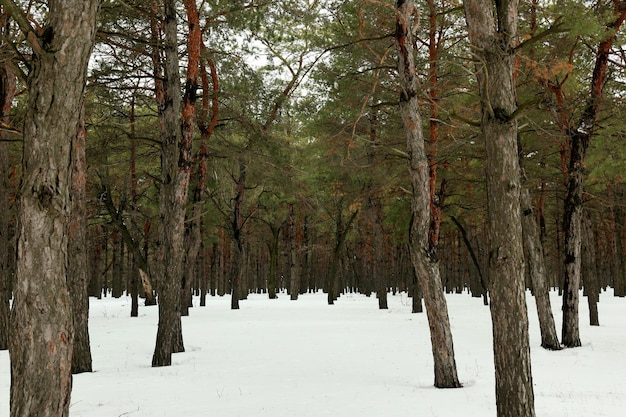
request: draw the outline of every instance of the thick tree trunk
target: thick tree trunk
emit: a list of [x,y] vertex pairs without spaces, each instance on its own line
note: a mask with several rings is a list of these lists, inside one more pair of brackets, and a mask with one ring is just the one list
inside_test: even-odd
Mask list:
[[521,187],[517,140],[517,123],[513,116],[516,107],[513,75],[514,65],[514,48],[517,36],[518,0],[464,0],[465,12],[470,40],[478,57],[476,68],[482,106],[482,118],[481,125],[485,141],[488,208],[489,262],[489,278],[496,378],[497,417],[534,417],[534,397],[532,381],[525,288],[522,222],[520,206]]
[[9,289],[10,272],[9,267],[10,240],[9,233],[9,213],[7,177],[8,173],[9,160],[8,155],[9,147],[7,142],[2,142],[2,137],[0,137],[0,350],[4,350],[8,349],[9,320],[9,302],[11,293]]
[[46,26],[40,38],[20,12],[12,13],[14,18],[24,20],[19,24],[34,48],[27,85],[28,100],[24,126],[23,161],[23,174],[20,191],[19,206],[20,225],[18,243],[17,280],[11,320],[10,348],[11,360],[11,417],[50,416],[68,416],[71,391],[71,373],[74,327],[72,321],[72,306],[67,281],[68,249],[67,220],[70,215],[71,160],[71,145],[79,130],[80,115],[83,104],[87,67],[95,36],[96,17],[100,0],[67,0],[50,2]]
[[414,1],[397,0],[397,6],[395,39],[398,56],[398,68],[400,80],[400,110],[404,126],[409,156],[409,171],[412,187],[412,196],[411,200],[412,214],[409,243],[410,256],[423,296],[429,324],[434,362],[435,386],[441,388],[453,388],[462,386],[458,379],[446,300],[443,291],[439,269],[439,262],[434,253],[429,250],[429,237],[431,213],[430,200],[429,171],[422,129],[422,121],[418,101],[418,81],[414,62],[413,41],[412,37],[415,8]]
[[159,112],[162,142],[161,163],[160,213],[163,250],[163,275],[158,285],[159,305],[159,319],[155,349],[152,360],[152,367],[171,365],[171,354],[183,351],[180,299],[184,256],[184,222],[191,162],[190,149],[186,142],[189,138],[182,138],[179,120],[180,108],[180,86],[177,47],[177,33],[176,0],[164,0],[164,49],[165,53],[164,72],[164,98],[159,103]]
[[68,233],[69,245],[68,252],[72,262],[68,262],[68,280],[70,295],[72,299],[72,306],[74,329],[74,341],[72,361],[72,373],[92,372],[92,362],[88,325],[89,311],[88,280],[89,273],[86,235],[87,231],[86,186],[87,163],[86,158],[86,134],[84,124],[84,119],[81,111],[81,119],[80,128],[72,145],[72,163],[71,204],[71,215],[68,227]]
[[[11,296],[10,283],[10,274],[11,276],[9,257],[14,252],[9,228],[9,222],[11,214],[9,210],[9,177],[10,173],[9,144],[6,140],[7,133],[1,129],[0,134],[0,350],[8,350],[9,318],[9,301]],[[7,63],[0,65],[0,120],[9,126],[9,116],[16,90],[16,78]],[[7,15],[0,15],[0,31],[4,36],[9,27]]]
[[[192,162],[191,153],[194,133],[197,95],[199,72],[200,67],[201,31],[197,6],[195,0],[183,0],[187,16],[188,31],[187,54],[187,70],[185,86],[185,92],[183,98],[182,123],[182,133],[181,156],[179,162],[179,174],[184,177],[179,185],[185,188],[185,201],[187,196],[190,179]],[[202,192],[203,184],[199,184],[201,188],[194,191],[194,206],[191,214],[192,218],[188,227],[188,239],[187,250],[185,254],[186,264],[183,274],[183,283],[181,303],[182,315],[188,315],[192,297],[192,286],[195,279],[197,267],[196,260],[200,259],[201,243],[201,207],[200,203]]]

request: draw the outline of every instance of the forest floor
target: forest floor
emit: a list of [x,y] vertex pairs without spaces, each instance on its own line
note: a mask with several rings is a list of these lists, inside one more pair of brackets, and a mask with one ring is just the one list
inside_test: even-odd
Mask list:
[[[353,294],[342,295],[334,306],[327,306],[324,293],[302,295],[295,303],[285,293],[271,301],[264,295],[250,295],[238,311],[231,311],[229,297],[207,297],[207,307],[194,307],[182,321],[186,352],[175,354],[172,367],[150,368],[157,326],[157,307],[140,307],[139,318],[130,318],[130,298],[91,300],[90,327],[94,372],[74,376],[70,414],[74,417],[204,417],[356,417],[422,417],[495,416],[494,372],[492,356],[490,315],[482,300],[463,294],[448,295],[448,299],[459,377],[465,388],[442,391],[433,387],[432,357],[425,314],[411,314],[410,300],[405,294],[389,295],[389,310],[378,310],[376,298]],[[555,417],[623,416],[626,406],[626,300],[612,297],[612,292],[602,293],[599,308],[601,327],[589,327],[586,298],[580,298],[582,347],[554,352],[541,349],[534,299],[528,296],[536,416]],[[8,351],[0,353],[0,417],[9,416],[10,365]],[[554,292],[552,300],[557,326],[560,326],[560,300]]]

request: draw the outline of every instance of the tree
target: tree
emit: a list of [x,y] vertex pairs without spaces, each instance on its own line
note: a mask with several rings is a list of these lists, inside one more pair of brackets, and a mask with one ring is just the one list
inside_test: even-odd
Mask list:
[[[0,350],[8,349],[9,320],[10,280],[10,272],[9,258],[12,246],[10,237],[9,186],[10,163],[9,156],[9,135],[4,126],[0,131],[0,261]],[[5,62],[0,65],[0,122],[5,126],[9,126],[9,116],[16,89],[16,78],[9,64]],[[9,39],[10,19],[5,10],[0,10],[0,31],[4,39]]]
[[435,252],[431,250],[429,239],[431,217],[430,184],[428,161],[425,149],[421,115],[418,104],[418,95],[419,87],[414,59],[413,44],[413,28],[416,9],[413,1],[398,0],[396,4],[397,11],[395,40],[398,57],[398,69],[400,84],[400,111],[406,136],[409,159],[409,174],[412,186],[411,207],[412,216],[409,235],[409,247],[412,261],[423,296],[429,324],[435,369],[435,386],[441,388],[454,388],[462,386],[458,379],[447,307],[440,276],[438,259]]
[[11,331],[9,343],[11,358],[11,417],[42,416],[68,416],[71,391],[71,363],[74,331],[70,296],[67,283],[68,245],[66,222],[70,214],[71,164],[71,144],[78,134],[86,80],[87,67],[95,36],[96,18],[100,4],[99,0],[76,1],[48,1],[46,23],[43,28],[33,27],[26,15],[14,1],[2,0],[2,4],[19,26],[33,51],[26,80],[28,97],[23,134],[23,175],[19,196],[19,211],[20,223],[18,243],[17,280],[11,319]]
[[605,83],[609,66],[611,50],[617,32],[626,18],[626,1],[613,0],[612,20],[606,26],[608,35],[598,44],[589,93],[582,112],[576,124],[566,114],[562,85],[550,85],[551,89],[557,97],[556,113],[559,117],[558,124],[566,136],[566,152],[568,156],[566,185],[567,189],[564,205],[564,216],[563,221],[565,256],[563,299],[562,343],[568,347],[580,346],[578,305],[579,301],[579,290],[581,279],[581,255],[583,232],[582,224],[583,212],[583,186],[585,174],[585,162],[586,152],[597,127],[599,110],[602,102]]
[[179,121],[181,97],[178,53],[176,4],[176,0],[164,0],[163,21],[163,49],[164,53],[163,68],[163,98],[158,100],[162,142],[161,161],[161,181],[159,207],[163,247],[163,276],[158,286],[159,304],[159,320],[155,350],[152,359],[152,366],[171,366],[171,354],[184,351],[182,332],[180,299],[184,256],[184,227],[185,211],[191,167],[191,136],[181,137],[181,125]]
[[463,0],[469,37],[476,59],[475,65],[482,110],[481,126],[486,152],[486,172],[489,249],[489,260],[488,267],[496,378],[497,417],[514,416],[534,417],[535,413],[528,335],[528,322],[525,295],[524,260],[520,200],[521,183],[517,141],[518,125],[514,113],[517,107],[513,73],[516,49],[518,14],[518,0]]
[[86,153],[86,135],[83,112],[81,110],[79,129],[72,143],[71,153],[72,159],[72,175],[70,192],[71,214],[67,233],[69,241],[68,253],[73,261],[68,263],[68,285],[72,302],[72,312],[74,331],[72,362],[72,373],[92,372],[92,362],[88,325],[89,309],[88,282],[89,272],[88,265],[86,232],[87,234],[86,183],[87,168]]

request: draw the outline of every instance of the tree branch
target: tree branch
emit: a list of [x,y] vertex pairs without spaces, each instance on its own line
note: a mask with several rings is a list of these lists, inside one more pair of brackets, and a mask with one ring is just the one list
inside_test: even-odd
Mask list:
[[36,32],[29,22],[28,18],[21,8],[12,0],[0,0],[0,3],[11,16],[15,22],[16,22],[30,44],[35,54],[42,55],[44,51],[42,46],[41,41]]

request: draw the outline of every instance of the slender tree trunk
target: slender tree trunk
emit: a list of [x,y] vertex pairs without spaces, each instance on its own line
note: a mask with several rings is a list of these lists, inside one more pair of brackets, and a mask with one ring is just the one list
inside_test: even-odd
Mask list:
[[239,309],[239,301],[241,297],[241,290],[242,276],[244,269],[244,265],[246,261],[245,252],[245,248],[243,236],[243,229],[245,222],[243,215],[243,210],[245,199],[245,188],[247,172],[247,167],[243,158],[239,159],[239,175],[236,184],[236,189],[237,193],[234,200],[233,217],[231,221],[231,228],[233,235],[233,240],[235,244],[235,252],[233,258],[233,267],[231,275],[231,309]]
[[81,111],[80,127],[72,146],[72,179],[70,196],[71,202],[71,215],[68,227],[68,234],[69,244],[68,253],[72,262],[68,262],[68,281],[70,293],[72,300],[72,307],[74,330],[74,340],[72,362],[72,373],[92,372],[92,362],[88,325],[89,311],[88,280],[89,273],[86,234],[87,230],[86,205],[86,172],[87,168],[86,153],[86,133],[84,123],[84,118]]
[[[62,2],[50,2],[46,27],[41,38],[19,10],[10,12],[30,41],[33,52],[27,83],[28,97],[24,126],[23,161],[23,173],[19,197],[19,225],[17,275],[9,341],[11,360],[11,417],[30,417],[65,416],[69,414],[74,327],[72,321],[72,304],[67,283],[68,250],[67,221],[70,215],[71,161],[71,144],[79,131],[80,115],[83,104],[87,67],[95,36],[96,19],[100,0],[67,0]],[[14,2],[2,2],[5,6]]]
[[184,222],[191,162],[191,145],[189,137],[181,136],[181,126],[179,122],[180,106],[180,87],[177,45],[176,0],[164,0],[164,98],[159,104],[159,113],[162,139],[161,166],[160,210],[163,248],[163,275],[158,285],[159,303],[159,319],[155,349],[152,361],[154,367],[171,365],[171,354],[183,351],[180,297],[184,256]]
[[541,346],[547,349],[554,350],[560,350],[561,346],[558,339],[549,294],[549,287],[546,281],[546,272],[542,246],[533,212],[532,204],[528,188],[522,188],[521,193],[522,225],[525,255],[527,262],[539,319],[541,338]]
[[[129,121],[130,127],[130,152],[129,159],[131,206],[131,222],[136,228],[137,224],[138,184],[136,168],[137,143],[136,136],[135,98],[136,90],[131,97]],[[134,248],[130,246],[131,253],[130,282],[131,306],[130,317],[138,317],[139,299],[139,274],[137,257]]]
[[592,222],[591,217],[588,211],[584,209],[582,228],[583,241],[582,250],[582,274],[584,285],[585,295],[587,296],[589,311],[590,326],[599,326],[599,320],[597,303],[599,302],[599,297],[600,289],[598,284],[598,280],[596,264],[596,249]]
[[414,62],[413,39],[413,24],[416,11],[414,1],[397,0],[397,5],[395,42],[398,55],[398,69],[400,80],[400,111],[404,126],[409,156],[409,173],[413,190],[411,200],[412,212],[409,245],[411,259],[424,299],[429,324],[434,362],[435,386],[441,388],[454,388],[462,386],[458,379],[446,300],[443,292],[439,270],[439,263],[436,255],[429,250],[429,236],[431,213],[430,202],[428,161],[425,148],[421,116],[418,103],[418,80]]
[[[560,350],[561,348],[558,338],[550,301],[549,291],[549,287],[546,281],[546,271],[543,253],[543,248],[535,218],[530,193],[527,187],[522,187],[520,194],[520,201],[522,216],[523,245],[537,310],[540,327],[541,339],[541,346],[547,349],[554,350]],[[523,154],[521,150],[521,145],[518,141],[519,153],[519,163],[521,169],[524,174],[523,158]],[[522,178],[523,183],[525,179],[525,173]]]
[[534,417],[534,397],[532,381],[525,287],[522,223],[520,204],[521,185],[517,141],[517,122],[512,116],[516,109],[513,73],[518,14],[518,0],[464,0],[465,12],[470,40],[477,54],[476,71],[482,105],[482,117],[481,126],[485,141],[488,212],[490,306],[493,330],[494,356],[496,376],[497,417]]
[[289,266],[290,282],[289,286],[290,290],[290,300],[297,300],[299,293],[299,284],[300,272],[298,266],[298,256],[296,244],[296,224],[294,212],[294,204],[289,202],[289,220],[288,224],[289,230]]
[[277,299],[276,290],[276,277],[277,273],[278,253],[279,240],[281,227],[275,227],[272,225],[268,225],[270,228],[272,236],[271,235],[271,240],[268,244],[269,258],[270,256],[269,263],[267,285],[268,295],[269,299]]

